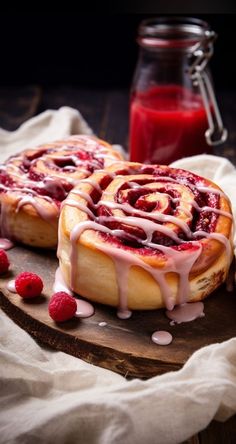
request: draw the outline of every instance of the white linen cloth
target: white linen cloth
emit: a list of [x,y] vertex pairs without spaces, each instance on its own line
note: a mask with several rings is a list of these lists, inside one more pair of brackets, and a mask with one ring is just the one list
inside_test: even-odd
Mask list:
[[[136,379],[129,382],[123,377],[110,371],[91,365],[64,353],[41,347],[25,332],[0,311],[0,443],[34,443],[71,444],[75,443],[92,444],[154,444],[167,444],[180,443],[206,427],[213,418],[224,421],[236,412],[236,337],[221,344],[214,344],[203,348],[194,353],[182,369],[176,372],[172,372],[143,381]],[[46,142],[78,132],[91,133],[91,130],[78,112],[65,106],[57,111],[47,111],[26,122],[13,134],[0,129],[0,161],[23,148],[32,147],[36,143]],[[231,198],[236,213],[236,170],[225,158],[203,155],[176,161],[174,166],[188,169],[207,177],[218,183]]]

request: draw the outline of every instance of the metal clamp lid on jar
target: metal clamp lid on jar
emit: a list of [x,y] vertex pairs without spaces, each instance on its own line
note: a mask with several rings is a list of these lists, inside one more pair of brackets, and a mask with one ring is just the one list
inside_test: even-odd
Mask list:
[[[228,134],[227,130],[224,126],[209,75],[205,69],[214,51],[213,45],[217,36],[215,32],[209,28],[207,23],[199,19],[182,17],[162,17],[158,19],[144,20],[139,27],[139,42],[141,46],[148,47],[157,47],[169,50],[174,49],[187,49],[189,60],[189,66],[188,70],[194,86],[198,86],[201,94],[209,126],[205,133],[205,137],[208,144],[214,146],[218,145],[226,141]],[[165,45],[166,40],[173,43],[170,45]]]
[[[211,30],[205,30],[204,35],[204,39],[200,42],[197,43],[191,54],[189,72],[194,84],[199,87],[206,113],[209,127],[205,133],[206,140],[209,145],[218,145],[226,141],[228,134],[227,130],[223,125],[222,119],[211,82],[205,68],[209,60],[213,54],[213,44],[217,36],[215,32]],[[219,137],[212,138],[215,134]]]

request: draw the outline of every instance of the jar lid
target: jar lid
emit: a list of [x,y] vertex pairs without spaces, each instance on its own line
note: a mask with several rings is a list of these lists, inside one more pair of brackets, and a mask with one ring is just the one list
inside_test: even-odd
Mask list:
[[212,32],[208,23],[200,19],[188,17],[178,17],[175,16],[171,17],[158,17],[145,20],[141,22],[138,31],[138,43],[142,46],[148,48],[183,49],[190,48],[200,42],[205,40],[209,35]]

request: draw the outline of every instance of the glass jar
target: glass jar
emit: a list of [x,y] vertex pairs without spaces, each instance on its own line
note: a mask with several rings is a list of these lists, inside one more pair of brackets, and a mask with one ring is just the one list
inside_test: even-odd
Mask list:
[[168,17],[170,18],[151,19],[142,22],[139,28],[138,42],[140,46],[140,51],[131,91],[129,148],[131,161],[168,164],[182,157],[211,152],[211,146],[225,141],[227,137],[227,131],[224,129],[212,86],[211,76],[207,63],[213,52],[213,45],[216,35],[205,21],[192,18]]

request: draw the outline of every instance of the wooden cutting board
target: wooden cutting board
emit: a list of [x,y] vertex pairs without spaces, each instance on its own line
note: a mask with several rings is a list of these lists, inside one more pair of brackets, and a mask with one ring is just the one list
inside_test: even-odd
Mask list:
[[[37,250],[32,250],[22,247],[16,247],[8,252],[11,263],[11,271],[7,276],[0,279],[0,304],[2,308],[16,323],[30,334],[37,340],[52,347],[82,359],[88,362],[114,371],[128,377],[148,378],[172,370],[178,370],[195,351],[206,345],[226,340],[236,335],[236,294],[226,292],[224,285],[205,301],[205,317],[192,322],[178,325],[170,326],[170,321],[166,318],[164,310],[158,310],[147,312],[134,312],[131,318],[127,320],[121,320],[117,318],[115,309],[95,304],[95,313],[92,317],[84,319],[75,318],[62,324],[57,324],[53,322],[48,313],[48,304],[52,289],[55,271],[58,264],[54,252],[44,252]],[[7,292],[6,283],[21,271],[31,271],[40,275],[44,282],[44,292],[42,296],[33,300],[24,301],[18,295]],[[174,340],[169,346],[158,346],[151,342],[151,334],[157,329],[166,330],[172,333]],[[99,326],[100,322],[106,322],[105,326]]]

